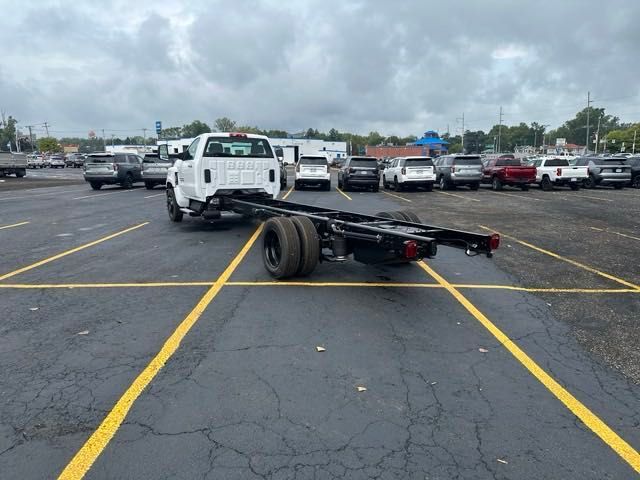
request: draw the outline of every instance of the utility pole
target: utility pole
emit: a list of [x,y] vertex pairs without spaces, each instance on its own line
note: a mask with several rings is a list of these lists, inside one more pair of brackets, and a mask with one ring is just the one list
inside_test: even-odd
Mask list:
[[598,119],[598,123],[595,141],[595,152],[593,153],[597,154],[598,152],[599,135],[600,129],[600,125],[601,117],[600,115]]
[[46,136],[49,137],[48,122],[45,121],[44,124],[43,124],[46,131]]
[[33,139],[32,130],[33,126],[32,125],[28,125],[27,127],[29,130],[29,135],[32,152],[34,151],[34,143]]
[[112,144],[112,150],[114,147],[114,139],[115,135],[113,134],[111,134]]
[[632,149],[632,154],[635,154],[636,138],[637,130],[634,130],[633,144]]
[[499,119],[499,129],[497,143],[497,149],[498,151],[494,153],[501,153],[501,129],[502,125],[503,113],[502,106],[500,106]]
[[463,155],[465,153],[464,144],[465,125],[464,112],[462,114],[462,133],[461,137],[462,151]]
[[106,152],[106,144],[105,135],[105,131],[106,130],[102,129],[102,133],[103,147],[103,151]]
[[590,98],[590,91],[588,91],[587,100],[587,117],[586,136],[586,140],[585,153],[587,153],[589,148],[589,135],[590,125],[589,120],[590,110],[590,106],[593,102]]

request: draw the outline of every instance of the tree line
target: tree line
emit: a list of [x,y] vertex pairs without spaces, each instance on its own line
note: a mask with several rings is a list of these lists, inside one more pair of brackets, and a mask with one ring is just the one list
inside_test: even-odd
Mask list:
[[[545,125],[535,122],[529,124],[522,122],[517,125],[494,125],[487,133],[482,130],[472,131],[466,130],[464,136],[464,152],[469,153],[479,153],[496,148],[499,140],[501,152],[513,151],[517,146],[530,146],[539,147],[545,144],[555,144],[555,138],[565,138],[568,143],[584,145],[587,138],[587,111],[589,116],[590,129],[589,136],[589,149],[594,151],[596,135],[601,143],[606,140],[606,147],[608,152],[617,152],[624,148],[629,151],[634,138],[640,128],[640,123],[621,123],[619,117],[606,114],[604,108],[589,107],[578,112],[574,118],[566,121],[559,127],[548,132]],[[188,138],[214,131],[227,132],[231,131],[260,134],[273,138],[298,138],[348,142],[351,153],[363,151],[365,146],[388,145],[400,146],[410,144],[416,141],[417,137],[413,135],[402,137],[395,135],[385,136],[373,130],[366,135],[338,131],[335,127],[324,133],[311,127],[301,132],[292,133],[284,130],[272,129],[265,130],[255,126],[241,125],[225,116],[215,120],[212,127],[199,120],[180,126],[169,127],[162,130],[160,135],[162,139]],[[104,139],[95,136],[87,138],[79,137],[45,137],[39,138],[36,145],[30,145],[29,137],[19,137],[20,151],[61,151],[63,144],[79,145],[80,152],[102,151],[105,144],[129,144],[142,145],[145,140],[142,136],[113,137]],[[16,149],[16,130],[17,120],[10,116],[0,124],[0,150]],[[462,135],[443,134],[442,138],[450,142],[449,151],[453,153],[463,152]],[[147,137],[146,141],[147,145],[154,145],[156,141],[155,137]],[[636,141],[640,151],[640,137]],[[597,150],[602,151],[603,144]]]

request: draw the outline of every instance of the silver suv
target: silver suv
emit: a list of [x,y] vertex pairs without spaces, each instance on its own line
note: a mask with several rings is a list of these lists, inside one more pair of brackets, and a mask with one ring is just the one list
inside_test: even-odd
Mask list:
[[482,179],[482,172],[483,164],[479,155],[445,155],[434,160],[436,177],[436,181],[439,185],[441,190],[445,190],[462,185],[467,185],[473,190],[478,190]]
[[584,166],[588,167],[589,177],[583,181],[583,187],[588,188],[594,188],[598,186],[612,186],[616,189],[621,189],[631,181],[631,167],[624,158],[606,157],[579,157],[576,162],[576,166]]

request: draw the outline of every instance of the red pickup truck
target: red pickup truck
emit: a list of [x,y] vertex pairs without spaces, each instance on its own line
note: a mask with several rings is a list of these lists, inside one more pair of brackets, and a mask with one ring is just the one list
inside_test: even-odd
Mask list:
[[487,183],[492,185],[493,190],[501,190],[504,185],[520,187],[524,191],[528,190],[530,185],[536,182],[536,168],[533,166],[525,166],[521,164],[520,160],[512,157],[500,157],[490,160],[486,163],[483,169],[483,183]]

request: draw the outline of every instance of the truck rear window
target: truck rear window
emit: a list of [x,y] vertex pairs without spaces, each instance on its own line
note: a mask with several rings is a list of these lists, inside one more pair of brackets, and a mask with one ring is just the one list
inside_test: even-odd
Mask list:
[[625,160],[610,158],[595,158],[591,160],[596,164],[601,165],[627,165],[625,161]]
[[496,161],[496,166],[521,166],[521,162],[518,160],[514,158],[501,158]]
[[374,159],[367,159],[361,158],[363,159],[352,159],[349,165],[351,167],[373,168],[377,168],[377,161]]
[[318,165],[327,166],[328,164],[326,158],[318,157],[301,157],[298,163],[301,165]]
[[560,167],[569,166],[569,164],[568,160],[564,159],[550,159],[552,160],[548,160],[545,162],[545,166],[550,167]]
[[215,137],[208,139],[203,155],[206,157],[242,157],[273,158],[273,152],[267,140],[258,138],[230,137]]
[[473,158],[456,158],[453,162],[457,165],[482,165],[482,163],[480,157],[475,157]]
[[408,158],[410,159],[406,159],[406,166],[416,167],[421,166],[432,166],[434,165],[432,159],[428,158]]

